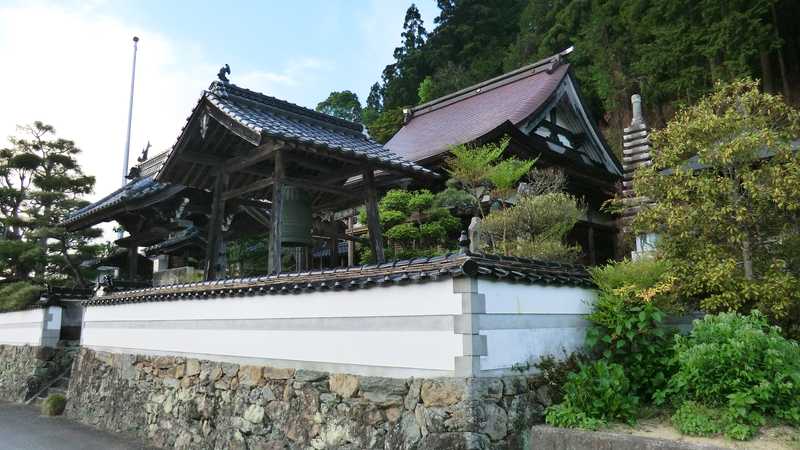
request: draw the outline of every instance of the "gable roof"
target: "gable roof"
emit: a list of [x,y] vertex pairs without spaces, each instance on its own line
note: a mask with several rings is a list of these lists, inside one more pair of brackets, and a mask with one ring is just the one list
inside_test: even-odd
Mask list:
[[181,143],[185,141],[193,119],[199,118],[204,110],[241,138],[255,146],[262,145],[268,138],[306,145],[353,159],[368,162],[377,168],[415,175],[434,175],[430,171],[399,156],[364,134],[362,125],[325,114],[273,97],[231,84],[214,81],[203,94],[190,116],[157,179],[162,180],[164,172],[168,172]]
[[[509,123],[518,128],[525,126],[533,119],[543,119],[543,113],[557,106],[557,102],[566,95],[588,135],[601,150],[602,156],[589,149],[578,149],[585,164],[600,167],[616,176],[621,175],[621,167],[585,112],[571,75],[570,68],[561,58],[570,51],[566,51],[543,60],[413,108],[406,123],[384,146],[402,156],[414,161],[425,161],[444,154],[451,146],[474,142]],[[562,149],[550,148],[553,152],[560,153]]]

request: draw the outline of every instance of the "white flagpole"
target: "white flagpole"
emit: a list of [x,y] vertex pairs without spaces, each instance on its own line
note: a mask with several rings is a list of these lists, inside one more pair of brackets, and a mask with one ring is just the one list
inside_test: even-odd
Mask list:
[[133,58],[133,64],[131,80],[129,106],[126,142],[124,155],[122,179],[122,186],[124,186],[127,182],[126,176],[128,175],[128,170],[130,146],[133,101],[134,95],[134,89],[136,68],[137,46],[139,38],[135,36],[133,38],[134,47]]

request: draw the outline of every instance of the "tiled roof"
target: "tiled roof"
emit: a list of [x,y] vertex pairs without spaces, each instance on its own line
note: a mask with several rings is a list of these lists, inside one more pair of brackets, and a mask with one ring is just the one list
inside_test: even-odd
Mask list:
[[365,265],[346,268],[294,273],[173,285],[120,292],[86,301],[85,305],[102,305],[133,302],[160,301],[228,296],[242,296],[266,294],[301,293],[307,291],[317,291],[364,288],[408,282],[422,282],[447,277],[457,277],[462,276],[501,279],[523,283],[593,287],[590,276],[583,266],[553,263],[517,258],[461,253],[454,253],[435,257],[393,261],[378,265]]
[[156,244],[146,248],[144,252],[146,256],[151,256],[169,251],[194,243],[198,245],[205,245],[205,240],[202,236],[199,229],[193,226],[190,228],[186,229],[172,237]]
[[143,200],[149,197],[163,192],[172,191],[178,192],[185,188],[182,186],[156,182],[151,176],[136,179],[98,201],[72,212],[64,221],[62,225],[68,227],[80,221],[90,219],[93,215],[98,223],[111,217],[98,217],[103,213],[117,206],[121,206],[124,204],[134,200]]
[[392,168],[410,172],[432,174],[432,172],[401,157],[364,135],[362,125],[334,117],[234,85],[214,81],[204,95],[211,104],[244,127],[260,135],[266,135],[273,138],[317,146],[377,163],[385,168]]
[[528,119],[547,103],[569,71],[569,64],[556,65],[557,60],[547,59],[414,108],[410,120],[387,142],[386,147],[404,157],[414,161],[420,161],[445,153],[451,146],[472,142],[498,128],[506,122],[519,125]]

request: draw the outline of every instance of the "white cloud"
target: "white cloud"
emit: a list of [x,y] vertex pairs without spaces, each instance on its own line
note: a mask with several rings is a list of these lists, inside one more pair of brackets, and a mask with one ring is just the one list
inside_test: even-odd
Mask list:
[[[85,172],[97,177],[94,200],[118,188],[121,182],[131,70],[132,36],[140,35],[131,145],[131,162],[135,159],[148,140],[152,143],[151,155],[172,146],[201,92],[215,77],[219,65],[208,63],[197,44],[181,42],[158,31],[137,27],[121,18],[98,14],[92,5],[67,9],[57,4],[38,3],[32,6],[0,7],[0,84],[4,91],[0,101],[0,145],[5,145],[5,137],[16,133],[16,125],[41,120],[54,126],[59,136],[74,140],[83,151],[80,161]],[[327,68],[325,61],[300,58],[275,71],[242,73],[232,79],[251,88],[279,96],[288,88],[302,89],[302,84]]]

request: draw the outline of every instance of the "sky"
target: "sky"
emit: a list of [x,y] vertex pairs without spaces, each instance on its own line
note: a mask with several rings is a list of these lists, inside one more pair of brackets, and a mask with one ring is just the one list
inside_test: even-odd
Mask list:
[[[6,146],[6,137],[17,133],[16,126],[39,120],[54,126],[59,137],[71,139],[84,151],[78,159],[86,173],[96,177],[97,183],[91,200],[100,198],[121,186],[134,37],[139,36],[130,156],[133,163],[148,141],[152,144],[151,155],[171,147],[192,108],[224,63],[231,66],[231,83],[312,108],[332,91],[351,90],[364,102],[372,84],[379,79],[383,67],[392,61],[392,50],[399,45],[405,11],[410,0],[202,1],[153,0],[21,1],[0,0],[0,111],[0,146]],[[429,31],[438,12],[434,0],[415,0]]]

